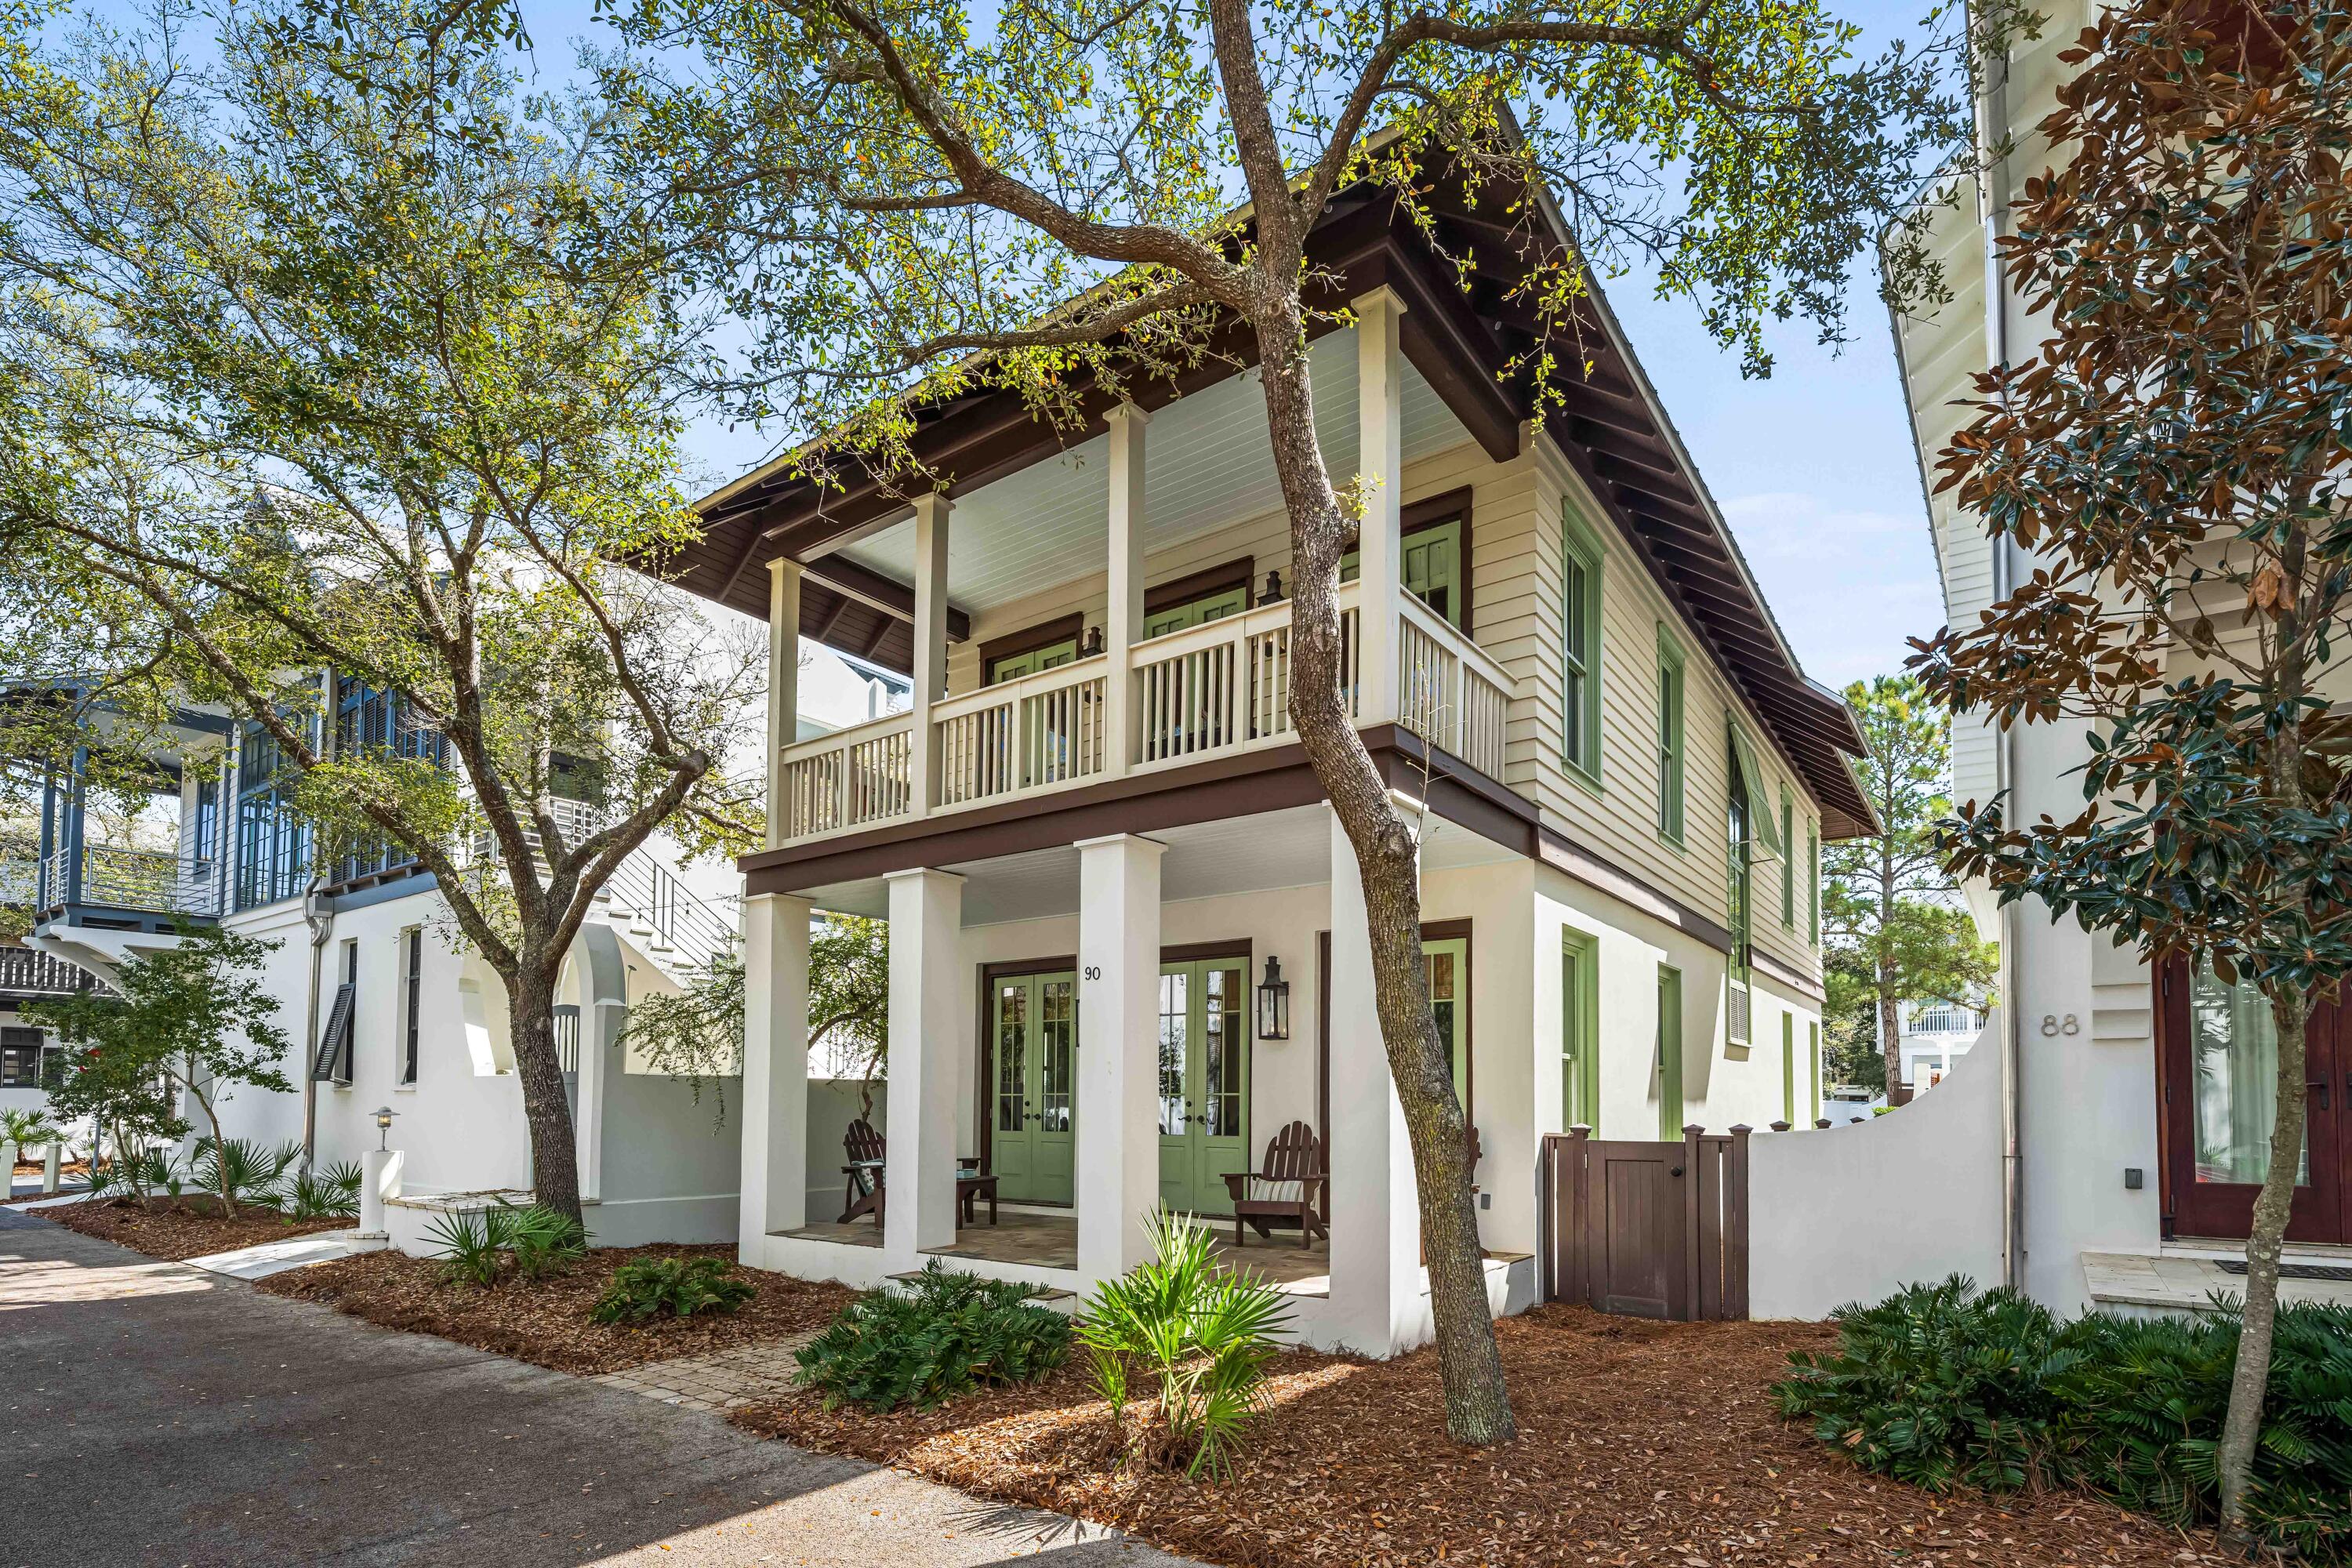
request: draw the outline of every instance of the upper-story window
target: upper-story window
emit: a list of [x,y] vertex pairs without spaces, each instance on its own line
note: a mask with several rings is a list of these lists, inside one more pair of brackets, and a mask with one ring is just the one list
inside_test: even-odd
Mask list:
[[1685,835],[1685,676],[1683,654],[1662,626],[1659,633],[1657,661],[1657,730],[1658,826],[1661,836],[1679,845]]
[[1793,795],[1785,785],[1780,792],[1780,837],[1783,850],[1780,898],[1780,921],[1784,927],[1793,930],[1795,923],[1797,869],[1795,851],[1795,822]]
[[299,771],[267,729],[257,722],[247,722],[240,738],[237,767],[236,908],[245,910],[299,895],[310,873],[315,846],[314,829],[293,811],[292,799]]
[[1570,512],[1563,515],[1563,638],[1561,726],[1563,760],[1575,775],[1597,785],[1601,781],[1602,617],[1602,556],[1597,541]]
[[1809,871],[1808,896],[1809,942],[1817,948],[1822,942],[1821,910],[1822,906],[1822,879],[1819,822],[1809,820],[1807,837],[1807,860]]
[[[1458,510],[1450,510],[1447,516],[1406,517],[1402,532],[1401,585],[1449,624],[1466,631],[1468,605],[1464,518]],[[1356,581],[1360,571],[1359,552],[1351,550],[1342,556],[1339,574],[1341,583]]]
[[[373,687],[357,676],[344,675],[336,678],[336,754],[373,753],[393,758],[424,760],[437,767],[446,765],[446,737],[436,727],[416,721],[406,699],[398,693]],[[347,882],[414,864],[415,854],[380,833],[357,836],[343,846],[329,873],[334,882]]]
[[1734,731],[1727,797],[1727,925],[1729,930],[1727,1037],[1732,1043],[1745,1043],[1750,1038],[1751,1002],[1750,977],[1752,921],[1754,805],[1737,753],[1739,742]]

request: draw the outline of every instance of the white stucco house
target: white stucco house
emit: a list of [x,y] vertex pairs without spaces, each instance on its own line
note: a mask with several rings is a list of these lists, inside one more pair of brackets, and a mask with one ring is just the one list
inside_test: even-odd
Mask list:
[[[2242,1289],[2217,1263],[2240,1254],[2266,1159],[2273,1066],[2265,1008],[2247,991],[2177,963],[2159,968],[2030,901],[1996,912],[1988,899],[1972,899],[1983,936],[2000,942],[2000,1004],[1974,1042],[1948,1066],[1942,1088],[1882,1121],[1914,1128],[1953,1156],[1934,1174],[1949,1218],[1936,1250],[1892,1236],[1886,1247],[1913,1274],[1960,1272],[2014,1283],[2055,1308],[2197,1309],[2210,1289]],[[2047,334],[1989,258],[2013,198],[2054,160],[2036,126],[2052,110],[2065,69],[2057,58],[2095,14],[2085,3],[2058,5],[2034,39],[2018,39],[1989,72],[1979,109],[1990,145],[2011,134],[2015,145],[1985,179],[1944,180],[1927,192],[1932,239],[1952,298],[1895,315],[1895,337],[1922,472],[1930,490],[1937,455],[1965,418],[1972,373],[2033,355]],[[2011,820],[2070,817],[2083,807],[2078,766],[2089,754],[2084,732],[2052,723],[2020,726],[2007,735],[1965,713],[1954,721],[1954,799],[1982,801],[2007,791]],[[2290,1262],[2340,1268],[2352,1244],[2352,1118],[2342,1113],[2352,1053],[2321,1028],[2312,1039],[2315,1087],[2306,1180],[2289,1234]],[[1948,493],[1927,495],[1947,618],[1968,622],[2032,571],[2033,556],[2009,541],[1996,546]],[[2345,1287],[2288,1278],[2288,1296]],[[2340,663],[2324,684],[2345,688]]]

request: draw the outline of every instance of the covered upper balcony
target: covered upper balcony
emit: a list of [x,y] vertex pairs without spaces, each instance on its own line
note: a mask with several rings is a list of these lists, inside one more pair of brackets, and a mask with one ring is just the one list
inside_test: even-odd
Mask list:
[[[1001,807],[1054,808],[1054,797],[1123,781],[1139,793],[1188,769],[1292,745],[1287,526],[1255,375],[1227,377],[1149,414],[1130,405],[1110,410],[1101,434],[985,485],[918,498],[908,510],[813,560],[773,562],[771,610],[779,648],[837,637],[845,600],[903,613],[912,624],[913,709],[800,742],[772,720],[771,848],[792,848]],[[1357,300],[1361,325],[1326,335],[1310,353],[1319,434],[1333,474],[1378,476],[1342,588],[1344,693],[1360,728],[1400,730],[1492,780],[1501,780],[1514,678],[1468,635],[1467,510],[1444,499],[1406,507],[1404,477],[1423,461],[1472,443],[1471,434],[1400,349],[1401,304],[1385,288]],[[791,714],[793,669],[779,662],[773,712]],[[814,584],[833,605],[815,624],[802,615]]]

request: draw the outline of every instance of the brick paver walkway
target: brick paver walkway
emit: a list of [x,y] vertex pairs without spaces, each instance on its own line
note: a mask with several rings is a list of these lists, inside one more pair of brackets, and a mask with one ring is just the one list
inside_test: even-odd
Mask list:
[[793,1353],[814,1336],[802,1335],[735,1348],[709,1355],[650,1363],[622,1372],[597,1376],[590,1381],[688,1408],[717,1412],[780,1397],[789,1392],[797,1365]]

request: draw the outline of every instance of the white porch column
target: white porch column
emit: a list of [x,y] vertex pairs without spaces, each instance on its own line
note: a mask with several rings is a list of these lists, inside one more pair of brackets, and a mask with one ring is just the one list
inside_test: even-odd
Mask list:
[[768,667],[767,757],[768,804],[765,845],[770,849],[781,846],[783,833],[780,755],[782,749],[793,743],[797,732],[797,685],[803,566],[799,562],[780,558],[770,563],[770,647]]
[[1339,817],[1327,811],[1330,838],[1331,942],[1330,1034],[1331,1301],[1348,1344],[1368,1354],[1384,1356],[1416,1336],[1424,1307],[1419,1255],[1419,1214],[1408,1134],[1383,1047],[1374,995],[1366,910],[1357,859]]
[[888,1032],[892,1057],[887,1086],[887,1190],[884,1247],[896,1267],[912,1267],[922,1250],[952,1246],[956,1236],[956,1177],[961,1077],[959,1016],[969,1005],[958,956],[963,879],[950,873],[919,867],[888,874]]
[[909,763],[912,771],[911,814],[926,815],[938,799],[930,708],[946,695],[949,521],[953,504],[946,495],[936,491],[914,499],[916,526],[912,673],[912,727]]
[[804,899],[757,893],[744,899],[746,1036],[743,1058],[740,1244],[746,1261],[758,1262],[756,1250],[769,1234],[799,1228],[806,1222],[808,998],[810,904]]
[[1078,1268],[1088,1283],[1118,1275],[1147,1259],[1143,1218],[1159,1203],[1158,1008],[1162,844],[1123,834],[1082,841],[1078,957],[1080,973],[1075,1161]]
[[1133,682],[1127,663],[1129,650],[1140,635],[1144,622],[1145,531],[1145,430],[1150,416],[1133,403],[1122,403],[1106,415],[1108,439],[1108,588],[1104,642],[1110,659],[1106,679],[1104,774],[1114,777],[1126,772],[1134,754]]
[[1360,724],[1392,721],[1398,714],[1397,620],[1401,594],[1402,393],[1404,363],[1401,352],[1401,319],[1405,308],[1398,294],[1384,285],[1351,301],[1358,317],[1359,375],[1359,472],[1367,484],[1360,529]]

